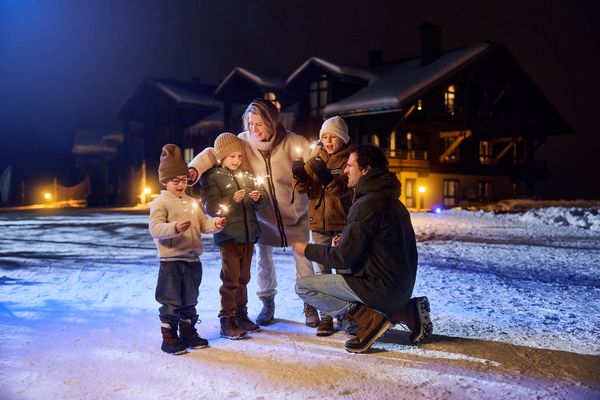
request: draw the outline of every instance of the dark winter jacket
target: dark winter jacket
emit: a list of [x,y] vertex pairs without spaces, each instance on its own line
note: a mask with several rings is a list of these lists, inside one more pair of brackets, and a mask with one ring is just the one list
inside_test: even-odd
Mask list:
[[[227,221],[224,229],[214,235],[215,244],[219,245],[225,242],[246,243],[256,243],[261,234],[256,212],[266,207],[268,203],[268,196],[263,186],[257,185],[249,174],[241,170],[233,172],[223,167],[215,167],[202,175],[200,182],[200,196],[205,210],[208,215],[226,217]],[[233,194],[239,189],[246,189],[246,197],[239,203],[234,203]],[[259,202],[255,202],[248,197],[248,192],[258,189],[261,195]],[[223,211],[222,206],[226,206],[228,211]]]
[[333,232],[339,232],[346,224],[346,220],[349,209],[352,203],[352,190],[347,187],[348,179],[347,175],[343,173],[349,156],[348,146],[334,154],[330,155],[324,150],[320,149],[317,156],[324,161],[333,178],[327,185],[321,184],[316,175],[312,170],[310,160],[305,163],[305,167],[308,177],[306,182],[295,182],[295,190],[299,193],[307,193],[309,197],[308,215],[309,219],[309,230]]
[[374,169],[359,179],[355,192],[355,201],[349,212],[347,224],[343,230],[338,247],[309,244],[305,251],[306,257],[321,264],[341,269],[349,268],[352,274],[343,276],[350,287],[366,305],[384,313],[390,315],[403,309],[408,303],[414,286],[417,269],[417,253],[415,236],[408,211],[398,198],[400,194],[400,183],[393,173]]

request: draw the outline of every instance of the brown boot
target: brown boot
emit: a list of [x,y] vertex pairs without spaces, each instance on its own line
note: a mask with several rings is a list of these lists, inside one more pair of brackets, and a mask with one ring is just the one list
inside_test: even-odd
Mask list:
[[208,347],[209,342],[205,339],[200,337],[195,329],[195,325],[199,319],[197,315],[188,319],[184,319],[180,320],[179,325],[180,341],[182,345],[188,348],[199,349]]
[[235,322],[238,327],[248,332],[256,332],[260,330],[260,326],[251,321],[248,317],[247,310],[245,308],[240,310],[235,313]]
[[304,303],[304,308],[305,322],[306,326],[313,327],[313,328],[318,326],[320,322],[319,316],[317,310],[312,306],[306,303]]
[[236,340],[244,338],[247,334],[247,332],[236,325],[235,318],[234,314],[229,316],[220,316],[220,326],[221,324],[220,335],[221,337]]
[[179,339],[177,335],[177,323],[162,323],[161,326],[162,339],[161,350],[167,353],[177,355],[187,354],[186,347],[179,343]]
[[322,315],[321,320],[317,328],[316,335],[319,336],[329,336],[333,334],[334,332],[333,321],[333,317],[328,315]]
[[370,308],[362,304],[357,304],[351,312],[346,316],[350,321],[358,323],[359,327],[359,331],[355,337],[345,342],[345,349],[350,352],[357,353],[361,353],[370,348],[375,341],[386,333],[389,328],[394,324],[381,314]]

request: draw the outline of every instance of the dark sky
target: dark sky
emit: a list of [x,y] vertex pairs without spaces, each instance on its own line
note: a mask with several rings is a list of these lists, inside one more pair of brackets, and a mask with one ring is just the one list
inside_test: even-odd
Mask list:
[[594,1],[385,1],[259,1],[224,0],[218,1],[117,0],[0,0],[0,170],[13,158],[26,159],[48,175],[68,165],[72,136],[76,129],[119,127],[114,114],[146,75],[186,79],[199,76],[204,82],[216,84],[237,65],[288,74],[311,56],[320,56],[354,64],[366,64],[368,50],[381,49],[386,60],[418,55],[418,27],[424,20],[442,26],[442,48],[448,49],[490,39],[504,42],[526,71],[572,127],[575,134],[550,140],[538,153],[538,157],[550,161],[552,179],[543,185],[544,194],[556,197],[591,192],[600,197],[600,181],[593,172],[600,146],[600,137],[595,122],[599,104],[599,8]]

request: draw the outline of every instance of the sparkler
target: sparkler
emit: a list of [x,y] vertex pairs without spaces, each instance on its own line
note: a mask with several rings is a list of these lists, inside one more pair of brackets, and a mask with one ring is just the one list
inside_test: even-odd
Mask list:
[[227,215],[228,211],[229,213],[229,208],[227,205],[223,204],[219,204],[219,210],[217,213],[217,215],[221,217]]

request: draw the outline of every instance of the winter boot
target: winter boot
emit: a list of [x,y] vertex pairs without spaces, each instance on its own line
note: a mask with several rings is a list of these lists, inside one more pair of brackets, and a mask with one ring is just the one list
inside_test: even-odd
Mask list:
[[256,332],[260,330],[260,326],[251,321],[248,317],[247,310],[246,308],[240,310],[235,313],[235,322],[238,327],[248,332]]
[[181,345],[178,338],[177,333],[177,323],[162,323],[161,325],[162,341],[161,350],[167,353],[177,355],[181,355],[187,353],[185,346]]
[[179,325],[180,341],[182,345],[188,348],[199,349],[203,348],[208,347],[209,344],[207,340],[199,336],[195,327],[195,326],[198,321],[198,316],[196,315],[188,319],[184,319],[180,320]]
[[414,298],[409,301],[409,306],[413,314],[415,323],[414,328],[411,328],[410,342],[414,344],[417,344],[431,335],[433,331],[433,325],[430,318],[430,304],[428,298],[424,296],[425,297],[418,297]]
[[430,305],[427,297],[417,297],[411,299],[406,307],[398,313],[393,314],[390,318],[391,322],[397,324],[404,324],[411,331],[410,340],[412,344],[417,344],[431,335],[433,331],[433,325],[430,319]]
[[260,297],[260,299],[263,303],[263,307],[256,319],[256,323],[261,326],[266,326],[271,324],[273,320],[274,316],[275,306],[274,299],[275,295],[270,295],[272,296]]
[[220,335],[221,337],[230,339],[235,340],[241,339],[245,337],[247,333],[246,331],[238,327],[235,322],[235,318],[234,314],[229,316],[220,316],[220,325],[221,323]]
[[314,328],[318,326],[320,322],[319,316],[317,310],[312,306],[306,303],[304,303],[304,308],[305,322],[306,326],[312,327]]
[[333,321],[333,317],[321,313],[321,320],[317,328],[316,333],[317,336],[329,336],[333,334],[334,332]]
[[361,353],[370,348],[375,341],[386,333],[389,328],[394,324],[381,314],[370,308],[361,304],[355,305],[355,310],[347,315],[349,320],[357,322],[359,326],[359,330],[357,336],[345,342],[345,349],[350,352],[357,353]]

